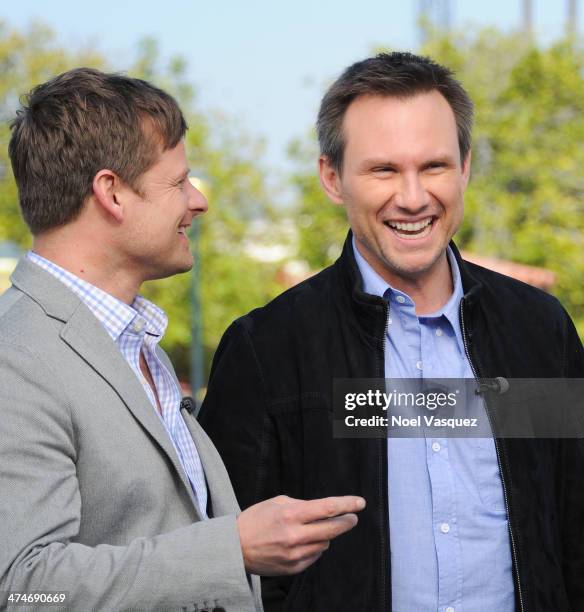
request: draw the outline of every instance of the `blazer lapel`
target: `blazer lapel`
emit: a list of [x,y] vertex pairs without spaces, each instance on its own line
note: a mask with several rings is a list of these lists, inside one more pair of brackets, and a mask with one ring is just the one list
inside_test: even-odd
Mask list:
[[232,514],[239,514],[240,509],[225,466],[212,442],[192,415],[183,410],[182,414],[186,424],[192,436],[200,456],[207,482],[213,510],[213,516],[217,517]]

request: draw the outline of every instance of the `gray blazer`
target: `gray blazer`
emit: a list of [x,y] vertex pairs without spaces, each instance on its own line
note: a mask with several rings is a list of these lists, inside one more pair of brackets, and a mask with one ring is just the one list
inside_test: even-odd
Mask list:
[[64,285],[30,261],[22,259],[12,277],[13,286],[0,297],[0,589],[3,609],[8,591],[65,591],[67,610],[177,610],[220,606],[229,612],[261,611],[258,578],[246,576],[235,519],[239,510],[226,470],[215,448],[191,414],[183,413],[204,466],[214,518],[201,522],[191,488],[168,435],[142,387],[115,344],[89,309]]

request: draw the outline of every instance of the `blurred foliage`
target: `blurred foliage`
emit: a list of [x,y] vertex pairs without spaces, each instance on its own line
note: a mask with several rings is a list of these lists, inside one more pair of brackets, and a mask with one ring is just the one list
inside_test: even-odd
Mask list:
[[[580,41],[573,38],[559,41],[548,47],[539,47],[519,34],[504,34],[489,28],[446,36],[435,33],[421,51],[453,69],[475,102],[475,119],[471,184],[467,191],[465,220],[455,240],[460,247],[484,256],[492,256],[550,269],[556,274],[557,282],[553,289],[576,322],[580,335],[584,336],[584,142],[584,54]],[[292,144],[289,151],[298,168],[291,178],[297,191],[300,234],[300,254],[315,268],[324,267],[334,261],[347,230],[344,211],[327,200],[319,186],[314,161],[318,156],[315,135],[313,131],[307,137]]]
[[[24,31],[15,30],[0,21],[0,185],[0,240],[12,240],[27,249],[31,243],[30,235],[20,216],[17,193],[8,158],[9,123],[14,116],[20,98],[34,86],[72,67],[88,66],[109,70],[122,70],[133,76],[150,80],[174,95],[179,102],[189,125],[186,141],[187,152],[193,173],[206,181],[210,190],[210,206],[208,215],[194,222],[201,223],[199,250],[195,266],[200,266],[203,339],[205,361],[207,369],[221,335],[232,320],[253,308],[263,304],[281,290],[274,281],[275,268],[250,258],[243,250],[244,239],[250,219],[274,217],[259,161],[262,152],[261,143],[248,139],[235,124],[226,118],[203,115],[196,107],[196,92],[186,78],[186,62],[178,56],[162,62],[156,41],[149,37],[138,42],[135,59],[121,66],[95,49],[75,50],[60,45],[51,30],[39,24],[33,24]],[[191,274],[183,274],[144,286],[144,294],[162,307],[169,314],[170,324],[163,343],[182,379],[188,379],[191,335]]]
[[[476,104],[471,186],[466,195],[466,219],[456,239],[460,247],[482,254],[552,269],[558,277],[555,292],[576,320],[580,333],[584,336],[584,177],[584,53],[577,40],[564,40],[540,49],[521,36],[484,29],[443,37],[434,35],[422,51],[454,69]],[[135,57],[121,66],[94,48],[73,50],[60,44],[49,29],[37,23],[21,31],[0,23],[0,240],[13,240],[25,248],[30,246],[30,236],[20,217],[15,186],[7,154],[9,125],[20,99],[31,87],[69,68],[82,65],[125,72],[152,81],[172,93],[179,101],[189,124],[186,142],[191,169],[208,184],[209,213],[199,220],[200,238],[196,264],[200,271],[204,354],[207,368],[222,333],[233,319],[264,303],[283,289],[275,283],[275,265],[262,263],[250,257],[243,245],[249,241],[249,223],[258,219],[277,222],[282,213],[273,208],[261,165],[262,143],[247,137],[235,122],[224,116],[201,112],[197,107],[196,92],[187,77],[187,65],[180,56],[162,60],[156,41],[149,37],[137,43]],[[299,254],[314,270],[330,264],[338,255],[347,230],[344,209],[327,201],[319,184],[316,170],[317,148],[313,130],[290,145],[290,154],[297,168],[290,181],[297,195],[295,218],[299,231]],[[163,343],[183,380],[188,378],[191,335],[190,273],[147,284],[143,293],[166,310],[171,321]]]
[[21,219],[18,203],[17,192],[11,171],[7,148],[10,135],[9,124],[15,114],[21,96],[30,90],[33,85],[40,83],[61,72],[75,66],[85,65],[100,68],[104,65],[103,58],[92,50],[83,50],[73,53],[56,45],[51,30],[38,23],[33,23],[28,30],[23,32],[11,29],[4,23],[0,21],[0,217],[0,241],[10,239],[25,247],[30,246],[31,240],[27,229]]

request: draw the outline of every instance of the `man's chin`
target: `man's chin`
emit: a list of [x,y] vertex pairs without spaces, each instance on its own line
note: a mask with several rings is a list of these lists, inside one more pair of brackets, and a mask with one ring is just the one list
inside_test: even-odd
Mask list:
[[169,276],[186,273],[192,270],[194,266],[194,261],[189,261],[191,262],[186,262],[181,266],[177,266],[174,271],[173,273],[169,274]]
[[429,253],[413,255],[399,258],[392,258],[387,260],[388,268],[393,273],[402,278],[416,280],[433,273],[437,268],[443,256],[445,256],[446,250],[430,254]]
[[189,262],[185,261],[174,266],[170,266],[154,271],[150,274],[146,280],[152,281],[153,280],[159,280],[177,275],[186,273],[192,270],[194,266],[194,262],[192,260]]

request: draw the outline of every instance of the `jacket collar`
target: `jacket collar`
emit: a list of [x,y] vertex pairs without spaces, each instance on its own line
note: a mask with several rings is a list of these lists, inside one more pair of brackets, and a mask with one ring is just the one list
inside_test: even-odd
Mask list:
[[474,275],[470,264],[463,259],[458,249],[451,239],[450,245],[458,264],[461,276],[461,279],[464,292],[464,300],[470,307],[479,299],[483,286],[481,281]]
[[31,297],[44,311],[47,315],[63,322],[68,321],[78,308],[80,304],[80,299],[60,281],[27,258],[21,258],[10,278],[14,287]]
[[338,279],[336,285],[338,286],[337,299],[342,300],[350,309],[365,334],[376,340],[383,337],[387,316],[388,306],[384,299],[364,292],[362,278],[354,254],[352,244],[353,231],[349,230],[341,255],[334,265]]

